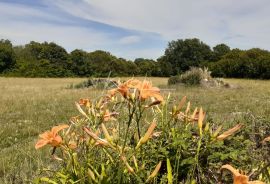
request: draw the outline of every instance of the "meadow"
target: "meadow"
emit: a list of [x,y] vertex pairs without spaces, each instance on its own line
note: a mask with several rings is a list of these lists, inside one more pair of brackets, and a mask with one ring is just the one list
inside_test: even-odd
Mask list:
[[[40,151],[36,151],[34,146],[39,134],[45,130],[50,129],[51,126],[68,122],[70,117],[78,115],[74,102],[82,98],[94,99],[102,95],[106,91],[99,89],[69,89],[68,86],[82,82],[84,78],[32,78],[0,78],[0,123],[1,127],[0,132],[0,183],[29,183],[39,172],[38,168],[41,168],[44,162],[50,162],[50,157],[46,153],[49,148]],[[171,94],[172,103],[177,103],[185,95],[190,102],[192,107],[198,106],[202,106],[207,114],[207,120],[219,124],[224,124],[229,125],[239,121],[245,121],[245,118],[260,117],[270,121],[270,81],[264,80],[225,79],[226,82],[232,84],[233,88],[210,88],[177,86],[167,86],[167,78],[150,78],[154,85],[159,87],[164,96]]]

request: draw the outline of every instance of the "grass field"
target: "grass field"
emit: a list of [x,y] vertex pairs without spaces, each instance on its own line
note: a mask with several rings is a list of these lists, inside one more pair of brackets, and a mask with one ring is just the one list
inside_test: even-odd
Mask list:
[[[57,124],[67,122],[70,117],[77,115],[77,111],[73,103],[81,98],[88,98],[92,99],[102,94],[102,90],[92,89],[68,89],[67,86],[78,83],[85,79],[35,79],[13,78],[0,78],[0,123],[1,127],[0,132],[0,183],[28,183],[31,178],[38,174],[37,168],[45,161],[49,161],[48,156],[44,156],[47,150],[37,151],[33,148],[39,133]],[[150,78],[156,86],[160,86],[164,95],[171,93],[174,101],[179,101],[185,94],[191,102],[193,107],[198,106],[202,106],[206,110],[209,120],[221,123],[229,123],[240,119],[244,115],[250,113],[255,116],[261,116],[270,119],[270,81],[230,79],[224,80],[235,86],[234,88],[206,88],[178,86],[173,86],[167,89],[167,78]]]

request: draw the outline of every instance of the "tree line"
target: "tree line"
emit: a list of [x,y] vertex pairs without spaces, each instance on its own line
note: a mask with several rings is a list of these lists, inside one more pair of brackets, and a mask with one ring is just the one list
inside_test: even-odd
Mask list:
[[270,79],[270,51],[255,48],[247,50],[231,49],[225,44],[219,44],[212,48],[197,38],[192,39],[184,39],[174,40],[170,42],[165,50],[164,55],[155,60],[142,58],[138,58],[133,61],[117,57],[108,52],[100,50],[92,52],[88,52],[78,49],[76,49],[69,53],[61,46],[51,42],[46,42],[40,43],[32,41],[26,45],[20,46],[13,46],[9,40],[0,40],[0,75],[5,76],[28,77],[104,77],[111,76],[170,76],[179,75],[187,70],[191,67],[207,67],[212,71],[212,75],[216,77],[251,78]]

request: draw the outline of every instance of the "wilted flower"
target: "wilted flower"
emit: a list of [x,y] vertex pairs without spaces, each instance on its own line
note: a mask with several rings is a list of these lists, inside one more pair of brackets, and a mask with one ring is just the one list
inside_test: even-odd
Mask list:
[[47,131],[42,134],[39,135],[39,136],[41,139],[36,143],[35,148],[38,149],[48,144],[49,144],[54,147],[55,147],[59,146],[62,142],[62,140],[61,136],[58,135],[58,132],[61,131],[61,130],[69,127],[68,125],[58,125],[60,126],[55,126],[50,130],[52,131]]
[[115,116],[119,113],[112,112],[114,113],[109,112],[108,108],[106,111],[105,109],[105,112],[103,116],[103,119],[105,122],[111,120],[117,120],[113,117]]
[[77,147],[77,145],[75,141],[69,141],[68,146],[70,149],[76,149]]
[[83,128],[86,133],[96,142],[95,145],[104,146],[108,146],[114,149],[116,149],[113,145],[108,142],[108,140],[100,138],[97,134],[98,133],[94,133],[90,128],[85,127]]
[[149,137],[154,138],[155,138],[159,137],[162,133],[162,131],[157,131],[159,132],[155,132]]
[[80,116],[73,116],[75,117],[71,117],[70,120],[71,123],[76,123],[80,120]]
[[270,141],[270,136],[268,137],[266,137],[262,142],[264,143],[268,141]]
[[131,167],[127,161],[125,156],[123,155],[120,156],[121,159],[124,163],[127,168],[127,169],[130,173],[134,173],[134,169]]
[[233,134],[240,129],[243,125],[241,124],[237,124],[236,126],[226,131],[217,137],[217,140],[223,140]]
[[249,176],[245,175],[246,174],[241,174],[238,170],[232,167],[231,165],[227,164],[225,165],[224,165],[220,168],[222,169],[226,169],[230,171],[233,175],[233,184],[265,184],[264,182],[260,181],[256,180],[258,181],[249,181]]

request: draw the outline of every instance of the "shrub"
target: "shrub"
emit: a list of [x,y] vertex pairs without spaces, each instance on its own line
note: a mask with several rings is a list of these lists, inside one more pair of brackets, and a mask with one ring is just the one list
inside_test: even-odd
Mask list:
[[90,78],[78,84],[69,86],[69,88],[76,88],[74,89],[86,88],[93,87],[99,89],[107,89],[114,88],[118,86],[118,83],[116,81],[108,79],[104,79],[100,78],[96,79]]
[[76,105],[80,115],[70,119],[70,123],[56,126],[40,135],[40,139],[36,145],[36,150],[48,144],[52,149],[52,157],[55,164],[42,172],[40,178],[35,179],[35,183],[45,182],[50,183],[167,183],[221,183],[222,179],[227,183],[231,183],[231,177],[227,176],[221,177],[220,169],[227,169],[233,172],[235,181],[238,177],[245,178],[247,183],[249,179],[243,172],[239,172],[230,165],[232,165],[254,173],[255,179],[260,178],[269,182],[269,163],[268,158],[269,150],[262,151],[253,140],[246,136],[246,132],[251,133],[249,129],[242,127],[250,124],[238,123],[232,127],[223,128],[206,121],[206,114],[202,108],[191,110],[190,102],[186,103],[186,97],[183,97],[178,105],[168,106],[169,97],[165,100],[158,89],[148,81],[129,80],[108,91],[104,96],[97,100],[81,99]]
[[198,85],[200,84],[202,80],[211,80],[212,78],[210,74],[212,73],[210,72],[209,72],[207,68],[202,69],[200,68],[192,67],[192,68],[181,75],[179,76],[174,76],[169,78],[168,83],[169,85],[174,84],[181,83],[189,85]]
[[181,76],[181,82],[188,85],[199,85],[201,80],[203,79],[202,73],[200,69],[194,68],[192,68],[192,69],[186,72],[182,75]]

